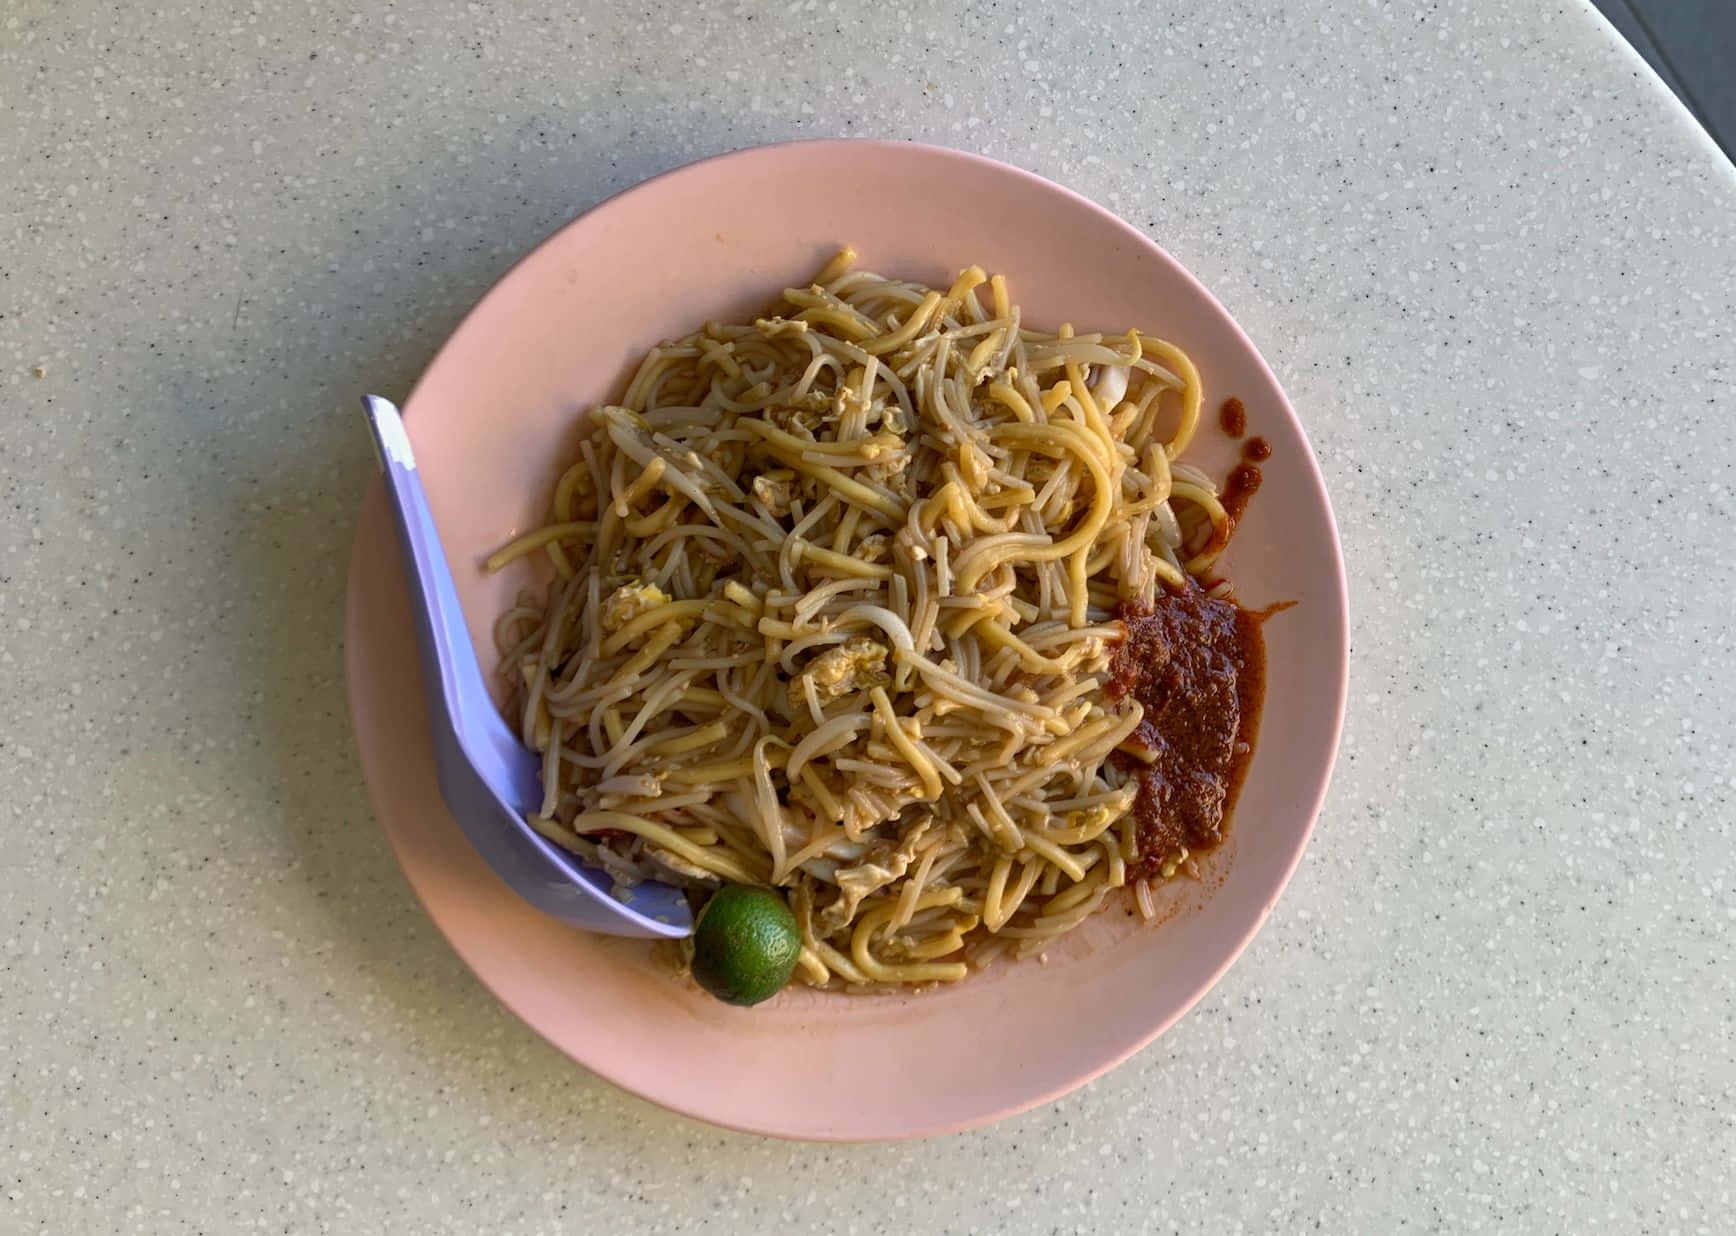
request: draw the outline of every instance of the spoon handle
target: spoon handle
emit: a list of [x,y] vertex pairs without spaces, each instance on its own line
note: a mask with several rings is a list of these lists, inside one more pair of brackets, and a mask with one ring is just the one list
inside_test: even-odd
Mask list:
[[431,703],[447,721],[477,771],[507,804],[522,813],[539,807],[542,795],[536,764],[500,715],[487,688],[402,419],[394,404],[371,394],[363,400],[409,565],[411,581],[420,594],[416,609],[421,664]]

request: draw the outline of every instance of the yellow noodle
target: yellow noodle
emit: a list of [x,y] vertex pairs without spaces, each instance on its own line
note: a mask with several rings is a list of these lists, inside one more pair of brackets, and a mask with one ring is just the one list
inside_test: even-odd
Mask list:
[[849,555],[832,551],[805,541],[792,539],[796,547],[795,562],[810,561],[828,569],[867,579],[887,579],[892,575],[891,567],[868,563]]
[[[962,979],[968,971],[963,963],[888,964],[874,957],[869,947],[873,933],[888,922],[896,907],[894,903],[886,902],[862,914],[857,920],[851,934],[851,958],[859,969],[873,981],[887,983],[953,982]],[[918,909],[959,904],[962,890],[953,888],[923,895],[918,901]]]
[[1150,756],[1127,738],[1142,718],[1136,701],[1104,697],[1122,604],[1150,604],[1160,588],[1192,587],[1222,548],[1230,517],[1200,473],[1177,462],[1200,421],[1200,376],[1179,348],[1149,337],[1027,328],[1003,278],[968,266],[944,290],[880,278],[844,250],[770,315],[718,323],[648,351],[618,404],[592,409],[554,489],[546,523],[490,555],[487,570],[546,550],[557,579],[545,606],[521,600],[496,627],[517,717],[544,764],[540,834],[628,880],[665,879],[700,891],[723,882],[773,884],[787,895],[803,934],[795,977],[808,984],[851,990],[954,981],[996,956],[1034,953],[1081,922],[1122,885],[1144,915],[1155,912],[1131,810],[1138,788],[1115,753]]
[[858,258],[857,251],[852,247],[845,245],[815,276],[813,282],[818,285],[825,286],[833,283],[851,270]]
[[709,604],[706,600],[668,602],[632,619],[602,642],[603,655],[611,655],[630,645],[634,640],[659,626],[702,616]]
[[1085,869],[1079,859],[1062,848],[1047,840],[1040,833],[1030,830],[1025,830],[1024,837],[1027,847],[1038,856],[1064,872],[1075,881],[1084,879]]
[[939,798],[943,791],[940,776],[933,763],[922,752],[905,732],[883,687],[874,687],[870,695],[886,736],[898,754],[916,770],[922,782],[925,799],[932,801]]
[[759,877],[732,852],[719,846],[701,847],[693,844],[671,828],[640,816],[610,811],[593,811],[574,817],[573,832],[580,833],[604,829],[616,829],[640,836],[696,865],[709,869],[726,878],[745,883],[759,883]]
[[598,525],[593,521],[574,521],[547,525],[520,536],[494,552],[484,562],[484,569],[490,573],[497,572],[513,561],[537,549],[561,540],[593,535]]

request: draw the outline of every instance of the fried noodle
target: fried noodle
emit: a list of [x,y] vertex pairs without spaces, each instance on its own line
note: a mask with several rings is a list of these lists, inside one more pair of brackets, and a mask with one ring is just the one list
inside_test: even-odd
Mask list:
[[1176,462],[1200,423],[1200,378],[1182,350],[1149,336],[1035,332],[1024,324],[1002,280],[972,266],[944,291],[861,272],[847,248],[804,288],[786,290],[776,316],[719,324],[650,349],[618,403],[593,409],[579,454],[556,485],[547,522],[490,558],[490,570],[528,554],[545,554],[554,572],[546,601],[527,596],[496,627],[525,741],[543,756],[545,797],[534,826],[628,886],[651,877],[694,888],[744,881],[783,889],[804,933],[799,978],[816,985],[870,987],[955,981],[995,956],[1032,954],[1097,911],[1137,856],[1133,777],[1110,759],[1142,719],[1136,701],[1106,702],[1100,689],[1121,627],[1113,616],[1209,570],[1227,517],[1207,476]]

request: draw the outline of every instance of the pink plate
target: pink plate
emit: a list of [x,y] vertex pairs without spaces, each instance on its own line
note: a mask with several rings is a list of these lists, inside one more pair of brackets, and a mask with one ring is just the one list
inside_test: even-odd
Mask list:
[[[1115,904],[1038,961],[1001,965],[945,990],[912,996],[850,997],[794,988],[752,1011],[726,1006],[653,967],[648,944],[580,934],[521,903],[483,864],[444,809],[436,787],[402,568],[378,481],[362,510],[349,577],[346,650],[352,714],[373,803],[407,876],[436,923],[484,983],[524,1021],[577,1061],[619,1085],[678,1112],[739,1129],[792,1138],[862,1140],[928,1135],[977,1125],[1054,1098],[1120,1062],[1176,1021],[1227,969],[1268,915],[1304,849],[1327,784],[1343,715],[1347,662],[1347,601],[1339,544],[1323,482],[1299,422],[1254,346],[1199,282],[1141,233],[1083,198],[1030,174],[977,156],[896,142],[825,141],[745,150],[668,173],[607,202],[561,230],[510,271],[479,303],[434,360],[406,405],[408,428],[476,642],[491,650],[491,621],[524,579],[484,577],[480,559],[541,516],[579,410],[608,395],[644,348],[704,322],[762,310],[783,286],[802,283],[843,242],[855,245],[866,268],[942,286],[971,262],[1007,275],[1028,322],[1120,331],[1132,325],[1180,343],[1200,365],[1209,409],[1236,395],[1275,453],[1223,566],[1244,604],[1297,603],[1267,623],[1268,687],[1260,737],[1230,833],[1198,882],[1176,879],[1164,922],[1153,928]],[[1212,418],[1188,458],[1221,477],[1236,456]]]

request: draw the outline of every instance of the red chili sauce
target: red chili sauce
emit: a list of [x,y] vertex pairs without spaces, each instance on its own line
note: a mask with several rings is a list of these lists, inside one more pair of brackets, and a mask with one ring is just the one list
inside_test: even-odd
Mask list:
[[1250,462],[1243,462],[1231,470],[1219,498],[1229,517],[1229,528],[1213,535],[1214,548],[1220,549],[1244,514],[1250,501],[1262,483],[1262,473],[1258,466]]
[[1208,850],[1222,840],[1229,814],[1253,749],[1264,690],[1265,654],[1258,616],[1191,583],[1184,592],[1160,594],[1151,613],[1125,609],[1118,615],[1128,631],[1112,658],[1105,696],[1112,701],[1131,696],[1143,706],[1144,717],[1128,743],[1152,754],[1151,763],[1124,751],[1115,754],[1120,766],[1136,775],[1140,787],[1133,810],[1140,852],[1129,878],[1153,877],[1184,847],[1192,853]]
[[[1228,516],[1227,525],[1213,528],[1203,548],[1209,552],[1222,551],[1235,527],[1243,516],[1250,501],[1261,485],[1263,477],[1258,464],[1271,458],[1272,448],[1264,437],[1253,437],[1243,445],[1241,462],[1230,471],[1219,499]],[[1225,401],[1220,409],[1219,420],[1221,428],[1230,438],[1241,439],[1246,432],[1247,424],[1246,410],[1241,400],[1232,398]]]
[[[1253,749],[1264,691],[1265,653],[1260,621],[1287,604],[1253,614],[1191,582],[1182,592],[1162,592],[1150,613],[1124,609],[1118,615],[1128,632],[1112,658],[1105,694],[1112,702],[1131,696],[1143,707],[1143,720],[1126,745],[1150,754],[1150,762],[1124,750],[1115,754],[1118,764],[1136,775],[1140,789],[1133,809],[1140,853],[1132,878],[1153,877],[1183,849],[1196,854],[1220,843]],[[1263,480],[1258,464],[1272,457],[1271,445],[1257,436],[1243,444],[1242,460],[1228,475],[1220,499],[1228,515],[1227,525],[1211,529],[1205,550],[1221,551]],[[1226,436],[1240,440],[1247,432],[1247,415],[1242,401],[1231,397],[1220,407],[1219,424]]]
[[1232,438],[1239,439],[1246,433],[1246,415],[1245,406],[1239,398],[1230,398],[1221,405],[1219,418],[1220,426],[1225,434]]

